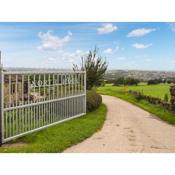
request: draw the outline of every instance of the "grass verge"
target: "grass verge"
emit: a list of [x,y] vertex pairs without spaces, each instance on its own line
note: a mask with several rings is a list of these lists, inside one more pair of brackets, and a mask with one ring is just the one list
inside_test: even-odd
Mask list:
[[9,153],[13,153],[11,152],[18,153],[52,153],[61,152],[65,150],[67,148],[78,143],[91,136],[91,135],[102,127],[105,120],[107,109],[106,107],[103,103],[98,109],[92,112],[88,113],[84,116],[56,125],[35,133],[30,134],[21,138],[17,139],[9,144],[1,146],[0,148],[0,152]]
[[97,92],[104,95],[108,95],[117,97],[127,101],[149,112],[153,114],[163,120],[170,124],[171,124],[175,125],[175,115],[174,113],[164,109],[161,106],[157,105],[150,104],[150,103],[144,100],[139,100],[139,101],[132,95],[123,90],[116,87],[111,86],[107,85],[109,86],[100,87],[98,88]]

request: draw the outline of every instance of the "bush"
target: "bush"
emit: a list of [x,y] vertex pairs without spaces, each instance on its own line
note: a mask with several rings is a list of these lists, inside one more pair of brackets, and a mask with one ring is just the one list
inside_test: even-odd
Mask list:
[[118,79],[114,80],[113,86],[117,86],[124,85],[124,81],[125,81],[124,77],[119,77]]
[[96,109],[100,106],[102,102],[102,98],[101,95],[97,94],[95,90],[89,90],[88,92],[87,90],[86,103],[87,107],[86,105],[87,112],[88,112],[92,111]]
[[125,78],[124,84],[127,85],[136,85],[140,82],[139,81],[138,79],[133,79],[135,78],[127,77],[129,78]]
[[149,103],[162,106],[163,108],[168,110],[172,110],[172,106],[169,102],[161,100],[161,99],[154,97],[142,94],[142,93],[135,91],[130,90],[129,93],[133,95],[136,99],[137,101],[138,99],[138,101],[143,99],[144,100],[148,101]]
[[167,92],[164,96],[164,101],[166,102],[170,101],[169,100]]

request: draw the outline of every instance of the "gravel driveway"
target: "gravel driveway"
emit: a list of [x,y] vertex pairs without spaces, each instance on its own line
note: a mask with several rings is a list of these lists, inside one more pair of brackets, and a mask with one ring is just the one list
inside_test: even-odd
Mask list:
[[175,127],[164,122],[155,117],[151,114],[129,103],[115,97],[103,95],[103,103],[107,104],[108,111],[106,120],[102,129],[89,138],[82,142],[65,150],[65,152],[69,153],[73,152],[78,153],[110,153],[133,152],[163,152],[161,153],[168,152],[175,152]]

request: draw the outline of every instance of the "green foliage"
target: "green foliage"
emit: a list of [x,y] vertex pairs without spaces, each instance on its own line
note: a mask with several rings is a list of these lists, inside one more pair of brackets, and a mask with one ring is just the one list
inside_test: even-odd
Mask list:
[[78,65],[72,65],[74,66],[73,69],[76,70],[80,70],[78,69],[85,70],[86,72],[86,80],[87,84],[86,85],[88,90],[92,89],[94,86],[98,86],[102,84],[104,81],[104,75],[106,71],[108,66],[106,61],[100,56],[99,56],[96,47],[95,49],[91,51],[90,50],[88,55],[82,58],[82,62],[80,67],[79,69]]
[[[53,126],[38,132],[33,133],[21,138],[14,141],[13,143],[15,143],[21,145],[20,147],[14,145],[6,147],[0,147],[0,152],[4,152],[31,153],[55,153],[64,151],[67,148],[78,143],[91,136],[91,135],[102,127],[105,120],[107,109],[105,105],[101,105],[98,109],[92,112],[88,113],[84,116]],[[24,143],[23,147],[21,144],[23,144]]]
[[162,83],[163,82],[162,79],[155,79],[151,80],[148,80],[147,84],[149,85],[158,84]]
[[85,107],[87,107],[87,111],[89,112],[94,110],[98,108],[101,104],[102,103],[102,99],[101,95],[97,94],[95,90],[88,90],[87,93],[87,97],[86,98],[87,102],[87,106]]
[[167,101],[162,100],[159,98],[146,95],[145,95],[141,93],[136,91],[131,91],[130,89],[129,93],[133,95],[137,100],[144,100],[149,102],[150,103],[157,105],[159,105],[165,109],[171,111],[171,104]]
[[171,106],[173,111],[175,112],[175,85],[171,86],[170,88],[171,100],[170,99]]
[[164,101],[167,102],[169,101],[168,94],[166,92],[164,96]]
[[139,82],[139,80],[129,77],[125,78],[123,77],[119,77],[119,78],[115,80],[113,85],[115,86],[126,85],[137,85]]
[[125,82],[124,77],[119,77],[118,79],[114,80],[113,86],[117,86],[124,85],[124,80]]

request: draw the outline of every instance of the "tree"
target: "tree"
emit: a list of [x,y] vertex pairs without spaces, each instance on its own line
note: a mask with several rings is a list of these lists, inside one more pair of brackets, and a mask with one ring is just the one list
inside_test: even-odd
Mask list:
[[139,81],[138,79],[134,79],[134,78],[129,77],[125,79],[124,84],[127,85],[136,85],[140,82]]
[[162,80],[160,79],[150,79],[152,80],[148,80],[147,84],[150,85],[152,85],[162,83]]
[[79,66],[74,64],[73,66],[73,70],[79,70],[86,71],[86,81],[87,89],[89,90],[93,88],[94,86],[98,86],[102,84],[104,81],[104,75],[107,69],[108,65],[106,61],[99,55],[98,54],[97,48],[93,49],[95,50],[89,51],[88,55],[81,58],[81,64],[79,69]]
[[124,85],[124,81],[125,81],[124,77],[120,77],[114,81],[113,85],[116,86]]
[[124,85],[136,85],[140,82],[138,81],[140,80],[132,78],[128,77],[129,78],[119,77],[120,78],[116,79],[113,85],[115,86]]

